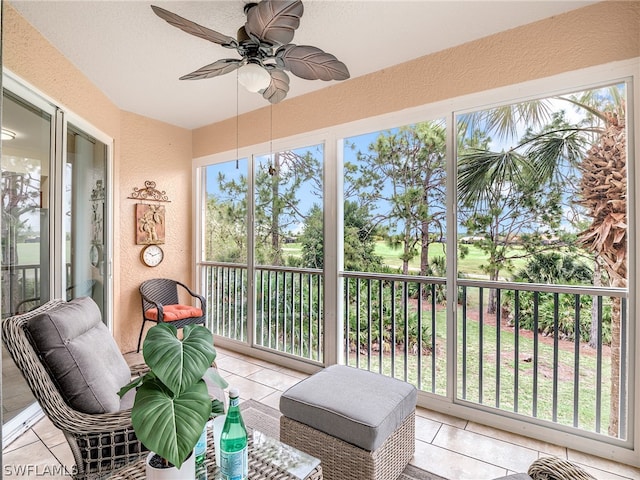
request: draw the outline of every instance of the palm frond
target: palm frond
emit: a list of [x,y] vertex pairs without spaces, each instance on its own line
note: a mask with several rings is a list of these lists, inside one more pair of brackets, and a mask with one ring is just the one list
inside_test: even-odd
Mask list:
[[460,156],[458,167],[458,196],[461,203],[467,205],[481,203],[489,198],[496,185],[500,185],[514,181],[519,180],[523,171],[524,161],[523,157],[513,150],[498,153],[484,150],[472,150]]
[[586,111],[595,117],[601,120],[606,122],[606,118],[602,110],[595,107],[590,106],[584,99],[577,99],[570,97],[555,97],[559,99],[566,101]]
[[555,98],[568,102],[606,123],[608,123],[608,118],[605,112],[613,112],[619,115],[624,115],[625,109],[625,98],[621,84],[602,88],[584,91],[579,94],[567,96],[559,96]]
[[524,124],[534,127],[542,125],[550,119],[552,111],[551,106],[547,100],[543,99],[509,105],[505,105],[497,108],[471,113],[460,117],[460,128],[470,131],[480,129],[489,134],[495,135],[498,139],[504,140],[518,136],[518,126]]
[[536,137],[527,142],[525,156],[532,171],[533,178],[535,178],[537,182],[542,183],[556,178],[564,160],[571,165],[577,165],[584,156],[589,145],[579,129],[564,129],[562,130],[552,131]]

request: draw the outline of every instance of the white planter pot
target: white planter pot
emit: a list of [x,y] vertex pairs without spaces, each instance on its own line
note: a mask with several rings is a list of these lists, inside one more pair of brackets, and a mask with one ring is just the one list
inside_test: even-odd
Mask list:
[[150,459],[156,454],[152,452],[147,456],[146,463],[146,478],[149,480],[176,480],[195,479],[195,455],[192,453],[185,461],[179,470],[175,467],[167,468],[155,468],[149,464]]

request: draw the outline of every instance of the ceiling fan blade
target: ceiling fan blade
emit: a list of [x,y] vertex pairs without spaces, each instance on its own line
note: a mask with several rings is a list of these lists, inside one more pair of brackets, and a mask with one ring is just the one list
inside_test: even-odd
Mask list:
[[199,25],[178,15],[156,6],[150,5],[156,15],[163,19],[173,26],[178,28],[190,34],[223,46],[229,48],[237,48],[237,42],[235,38],[225,35],[208,28]]
[[350,77],[349,72],[345,64],[338,60],[334,55],[327,53],[316,47],[310,46],[301,46],[290,44],[279,49],[276,55],[276,61],[284,68],[290,71],[295,75],[303,79],[312,80],[318,79],[327,81],[330,80],[344,80]]
[[245,25],[245,30],[251,35],[258,38],[260,41],[274,45],[284,45],[290,42],[293,38],[294,34],[300,23],[300,19],[303,13],[304,8],[301,0],[264,0],[251,8],[247,12],[247,21]]
[[195,71],[180,77],[180,80],[193,80],[211,78],[231,72],[237,69],[244,64],[244,60],[234,59],[222,59],[201,68]]
[[281,70],[275,69],[270,71],[271,77],[271,83],[263,92],[263,97],[273,104],[277,103],[285,98],[289,90],[289,78],[287,74]]

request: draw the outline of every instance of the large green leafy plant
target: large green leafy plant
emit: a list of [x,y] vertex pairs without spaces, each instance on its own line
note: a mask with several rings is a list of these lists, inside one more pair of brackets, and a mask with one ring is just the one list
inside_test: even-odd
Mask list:
[[226,388],[227,384],[211,366],[216,356],[212,334],[208,329],[200,325],[188,325],[184,327],[182,341],[177,337],[177,329],[172,324],[160,323],[148,330],[143,347],[143,355],[149,371],[120,390],[119,395],[123,395],[132,388],[137,388],[135,399],[131,414],[133,427],[139,440],[150,450],[161,456],[164,460],[179,468],[193,450],[216,404],[209,396],[206,384],[204,380],[205,376],[222,388]]

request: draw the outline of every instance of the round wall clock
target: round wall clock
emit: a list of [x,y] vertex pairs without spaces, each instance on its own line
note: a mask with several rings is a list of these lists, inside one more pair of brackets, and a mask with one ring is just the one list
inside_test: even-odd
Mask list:
[[102,248],[100,245],[92,244],[90,250],[90,260],[91,264],[95,267],[98,267],[100,263],[102,260]]
[[164,257],[164,253],[160,246],[156,245],[148,245],[141,251],[141,260],[146,266],[153,267],[158,266],[162,262]]

